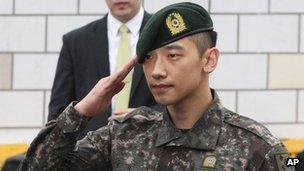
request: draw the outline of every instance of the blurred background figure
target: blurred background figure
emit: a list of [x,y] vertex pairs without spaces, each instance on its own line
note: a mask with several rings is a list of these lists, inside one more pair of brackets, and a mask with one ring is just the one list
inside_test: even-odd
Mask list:
[[[48,120],[56,119],[59,114],[73,101],[82,99],[93,87],[101,78],[108,76],[123,65],[131,56],[135,55],[135,49],[139,34],[142,27],[151,15],[143,10],[141,0],[105,0],[110,11],[107,15],[101,19],[93,22],[85,26],[67,33],[63,37],[63,44],[58,62],[49,105],[49,111]],[[125,81],[126,82],[124,91],[115,96],[112,102],[112,107],[108,109],[106,113],[98,115],[91,120],[86,129],[79,138],[85,136],[88,131],[95,130],[107,124],[108,118],[112,114],[123,114],[128,112],[134,108],[141,106],[148,106],[157,109],[157,105],[147,86],[141,65],[137,65],[132,73],[130,73]]]

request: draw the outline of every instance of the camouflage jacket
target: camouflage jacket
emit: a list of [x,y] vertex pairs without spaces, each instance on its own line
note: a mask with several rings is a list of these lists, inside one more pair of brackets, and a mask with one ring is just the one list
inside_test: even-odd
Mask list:
[[285,167],[285,159],[288,155],[286,149],[279,140],[272,136],[271,134],[265,127],[251,119],[236,114],[222,107],[216,93],[213,102],[204,113],[202,117],[198,120],[192,129],[185,131],[177,129],[171,121],[169,114],[166,112],[160,113],[146,107],[141,107],[126,116],[123,120],[118,123],[105,126],[96,131],[91,132],[83,139],[77,142],[76,137],[85,127],[89,119],[80,115],[70,104],[57,120],[51,121],[41,130],[39,134],[32,143],[20,168],[22,170],[115,170],[233,170],[281,170],[294,169]]

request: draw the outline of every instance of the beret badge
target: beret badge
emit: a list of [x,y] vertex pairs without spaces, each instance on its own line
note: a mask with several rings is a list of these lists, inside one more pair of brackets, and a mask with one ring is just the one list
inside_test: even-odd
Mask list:
[[187,28],[182,16],[178,13],[171,13],[171,15],[170,13],[166,19],[166,24],[171,33],[172,37],[173,36],[187,29]]
[[136,52],[139,57],[139,63],[143,63],[147,54],[151,51],[159,48],[181,39],[198,33],[205,32],[213,30],[213,23],[211,18],[208,12],[201,6],[197,4],[189,2],[183,2],[179,3],[173,4],[163,8],[154,14],[147,22],[142,31],[140,35],[137,43]]

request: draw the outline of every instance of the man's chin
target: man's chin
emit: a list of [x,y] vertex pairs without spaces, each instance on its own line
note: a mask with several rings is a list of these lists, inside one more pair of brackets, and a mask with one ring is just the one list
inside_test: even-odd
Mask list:
[[175,101],[169,99],[161,98],[155,98],[156,102],[162,105],[167,105],[165,106],[170,105],[171,105],[175,103]]
[[131,12],[130,9],[121,9],[116,11],[116,15],[119,17],[125,17],[129,15],[130,15]]

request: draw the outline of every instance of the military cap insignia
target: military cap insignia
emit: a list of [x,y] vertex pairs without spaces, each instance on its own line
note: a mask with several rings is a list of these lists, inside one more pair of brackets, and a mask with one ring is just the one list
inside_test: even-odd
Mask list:
[[170,13],[166,19],[166,24],[170,31],[172,36],[183,31],[187,29],[186,25],[182,16],[178,13],[171,13],[171,15]]
[[206,156],[203,160],[203,167],[214,168],[215,168],[217,159],[216,158],[215,156]]

